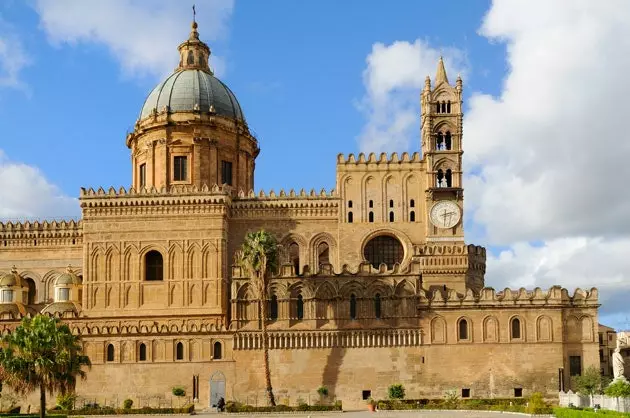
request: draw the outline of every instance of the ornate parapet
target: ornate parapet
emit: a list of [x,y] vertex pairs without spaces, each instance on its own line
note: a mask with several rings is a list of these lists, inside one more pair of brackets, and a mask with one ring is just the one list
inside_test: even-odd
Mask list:
[[265,218],[307,218],[314,219],[320,218],[338,219],[339,200],[334,189],[330,191],[322,189],[317,193],[313,188],[308,194],[303,188],[299,193],[292,189],[288,193],[281,189],[278,194],[273,190],[266,192],[262,190],[256,194],[252,189],[247,195],[241,190],[232,202],[230,215],[234,218],[256,219]]
[[415,246],[413,258],[421,263],[422,274],[465,274],[475,272],[484,275],[486,268],[486,251],[484,247],[462,243],[444,243],[437,242],[426,244],[422,246]]
[[208,213],[226,214],[227,210],[225,206],[231,203],[231,188],[227,185],[220,186],[216,184],[210,187],[204,184],[201,188],[194,186],[173,186],[159,190],[154,187],[137,190],[133,188],[126,190],[123,186],[117,190],[112,187],[106,192],[102,187],[97,190],[81,188],[79,200],[85,217],[100,215],[110,216],[114,215],[118,216],[131,215],[139,213],[146,215],[175,213],[180,214],[189,213],[193,214]]
[[45,221],[8,222],[4,223],[0,222],[0,247],[20,247],[55,246],[82,245],[83,226],[81,221],[70,220],[54,221]]
[[515,290],[507,288],[498,292],[488,286],[477,293],[468,288],[464,296],[453,290],[447,290],[421,291],[419,308],[423,309],[443,307],[452,308],[459,308],[468,306],[481,307],[503,307],[510,306],[522,308],[527,307],[555,306],[562,307],[591,307],[596,309],[599,305],[597,288],[592,288],[588,291],[578,288],[574,292],[573,296],[569,296],[568,290],[559,286],[554,286],[545,291],[538,287],[531,291],[522,288]]
[[375,153],[368,154],[367,159],[364,153],[359,153],[357,157],[351,153],[346,157],[342,154],[338,154],[337,163],[338,168],[343,165],[350,166],[354,166],[362,164],[394,165],[399,165],[403,167],[406,165],[421,163],[423,161],[418,152],[414,152],[411,156],[406,152],[402,153],[401,158],[399,158],[397,153],[393,152],[390,157],[385,153],[381,153],[378,158]]

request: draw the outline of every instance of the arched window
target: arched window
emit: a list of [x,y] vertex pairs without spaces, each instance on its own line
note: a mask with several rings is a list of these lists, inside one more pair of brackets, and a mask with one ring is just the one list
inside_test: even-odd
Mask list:
[[416,200],[412,199],[410,201],[410,206],[411,208],[415,207],[415,201]]
[[276,294],[272,295],[269,304],[269,318],[272,320],[276,320],[278,317],[278,302]]
[[390,199],[389,203],[389,207],[392,208],[394,207],[394,201]]
[[353,214],[352,212],[348,212],[348,223],[353,223]]
[[447,131],[445,137],[445,149],[447,150],[451,150],[452,148],[452,137],[450,131]]
[[520,318],[513,318],[511,322],[511,338],[514,339],[520,339],[521,337],[521,323],[519,319]]
[[441,187],[446,187],[446,181],[444,177],[444,173],[442,169],[438,169],[437,171],[436,178],[436,187],[440,188]]
[[452,173],[451,169],[447,169],[445,175],[446,187],[452,187]]
[[447,111],[447,113],[451,113],[451,102],[450,99],[447,103],[446,113]]
[[222,359],[222,346],[221,342],[217,341],[213,343],[213,360]]
[[300,274],[300,266],[299,247],[297,243],[294,242],[289,245],[289,257],[290,263],[294,266],[295,274],[298,275]]
[[36,303],[36,286],[34,280],[30,278],[25,279],[28,290],[27,297],[26,301],[28,305],[31,305]]
[[446,113],[446,102],[443,101],[441,104],[441,113]]
[[183,344],[182,342],[178,342],[176,346],[176,360],[183,360],[184,358],[184,349]]
[[442,132],[438,132],[436,142],[436,150],[443,150],[444,148],[444,139],[443,134]]
[[351,200],[349,201],[348,202],[348,208],[352,208],[352,200]]
[[458,328],[458,336],[459,340],[468,340],[469,336],[468,329],[468,323],[466,319],[462,319],[459,321]]
[[147,356],[146,349],[146,345],[143,343],[141,343],[139,347],[139,361],[146,361]]
[[191,50],[188,51],[187,60],[187,64],[192,65],[194,64],[194,58],[193,51]]
[[394,213],[395,212],[391,211],[389,213],[389,222],[394,222]]
[[374,222],[374,214],[371,210],[368,215],[368,220],[370,223]]
[[355,294],[351,294],[350,301],[350,319],[354,320],[357,316],[357,303]]
[[373,200],[370,200],[368,206],[370,207],[368,208],[373,208]]
[[438,101],[436,104],[436,113],[440,113],[440,104]]
[[415,222],[415,211],[411,211],[410,214],[410,222]]
[[329,246],[326,242],[322,242],[318,245],[317,249],[318,257],[318,262],[319,266],[323,265],[324,264],[329,264]]
[[304,307],[303,296],[300,294],[297,299],[296,308],[297,319],[301,321],[304,317]]
[[374,302],[374,306],[375,314],[376,319],[381,319],[381,298],[380,294],[377,293],[375,296]]
[[114,356],[115,352],[114,351],[114,346],[111,344],[110,343],[107,347],[107,351],[106,356],[107,362],[113,362],[114,360]]
[[68,288],[59,288],[57,289],[58,297],[58,301],[64,302],[65,301],[69,301],[70,297],[70,289]]
[[163,258],[160,252],[153,250],[148,252],[145,256],[145,280],[150,281],[159,281],[163,280]]
[[404,250],[400,241],[393,237],[388,235],[380,235],[369,241],[365,246],[363,254],[365,259],[372,264],[372,267],[379,268],[380,264],[382,263],[386,264],[389,269],[393,268],[394,264],[403,262]]

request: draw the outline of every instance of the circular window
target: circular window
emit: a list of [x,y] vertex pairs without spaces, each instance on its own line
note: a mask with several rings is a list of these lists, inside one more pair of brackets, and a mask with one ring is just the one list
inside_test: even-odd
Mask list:
[[382,235],[372,239],[365,245],[363,254],[365,259],[372,264],[373,267],[378,268],[382,262],[387,265],[388,269],[393,269],[394,264],[403,262],[404,250],[401,242],[392,236]]

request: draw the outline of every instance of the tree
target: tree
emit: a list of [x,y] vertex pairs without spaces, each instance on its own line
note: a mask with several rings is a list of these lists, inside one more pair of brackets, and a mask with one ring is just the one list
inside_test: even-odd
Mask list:
[[81,368],[92,366],[89,358],[83,354],[79,337],[72,334],[68,326],[53,318],[37,314],[34,318],[24,318],[19,326],[11,333],[3,337],[4,346],[0,351],[0,379],[18,393],[23,395],[39,389],[40,393],[40,417],[44,418],[46,409],[46,392],[52,395],[56,391],[63,394],[74,391],[78,377],[85,380],[86,372]]
[[604,384],[601,374],[597,367],[591,366],[586,369],[582,375],[573,377],[576,391],[582,395],[589,396],[592,405],[592,395],[603,392]]
[[266,388],[269,405],[274,406],[276,405],[271,382],[269,363],[269,351],[267,335],[267,326],[266,322],[267,316],[268,273],[272,272],[276,272],[278,263],[278,247],[277,242],[274,236],[263,230],[247,234],[240,249],[236,254],[236,262],[245,272],[252,281],[258,301],[258,310],[263,344],[264,364],[264,368]]

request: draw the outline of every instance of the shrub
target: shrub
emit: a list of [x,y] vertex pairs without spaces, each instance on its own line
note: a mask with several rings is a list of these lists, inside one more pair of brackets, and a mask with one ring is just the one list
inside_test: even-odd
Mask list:
[[551,409],[544,401],[542,393],[538,392],[534,392],[530,397],[526,410],[527,413],[534,414],[545,414],[551,412]]
[[318,388],[317,391],[318,394],[323,397],[328,396],[328,389],[326,386],[322,386]]
[[123,408],[125,409],[129,409],[131,408],[133,404],[133,400],[131,399],[125,399],[123,402]]
[[607,396],[617,398],[625,398],[630,397],[630,384],[622,380],[617,380],[612,383],[606,388],[604,392]]
[[181,387],[173,387],[172,390],[172,394],[177,397],[182,397],[186,395],[185,389]]
[[388,387],[388,395],[390,399],[404,399],[405,395],[405,390],[403,385],[401,384],[394,384]]
[[300,411],[308,411],[309,409],[309,405],[303,401],[299,403],[298,404],[297,410]]
[[57,405],[58,405],[60,409],[67,411],[73,410],[74,408],[75,402],[77,398],[76,394],[72,393],[67,393],[65,394],[59,394],[57,397]]
[[456,390],[450,390],[445,393],[444,407],[447,409],[456,409],[459,405],[459,397]]

